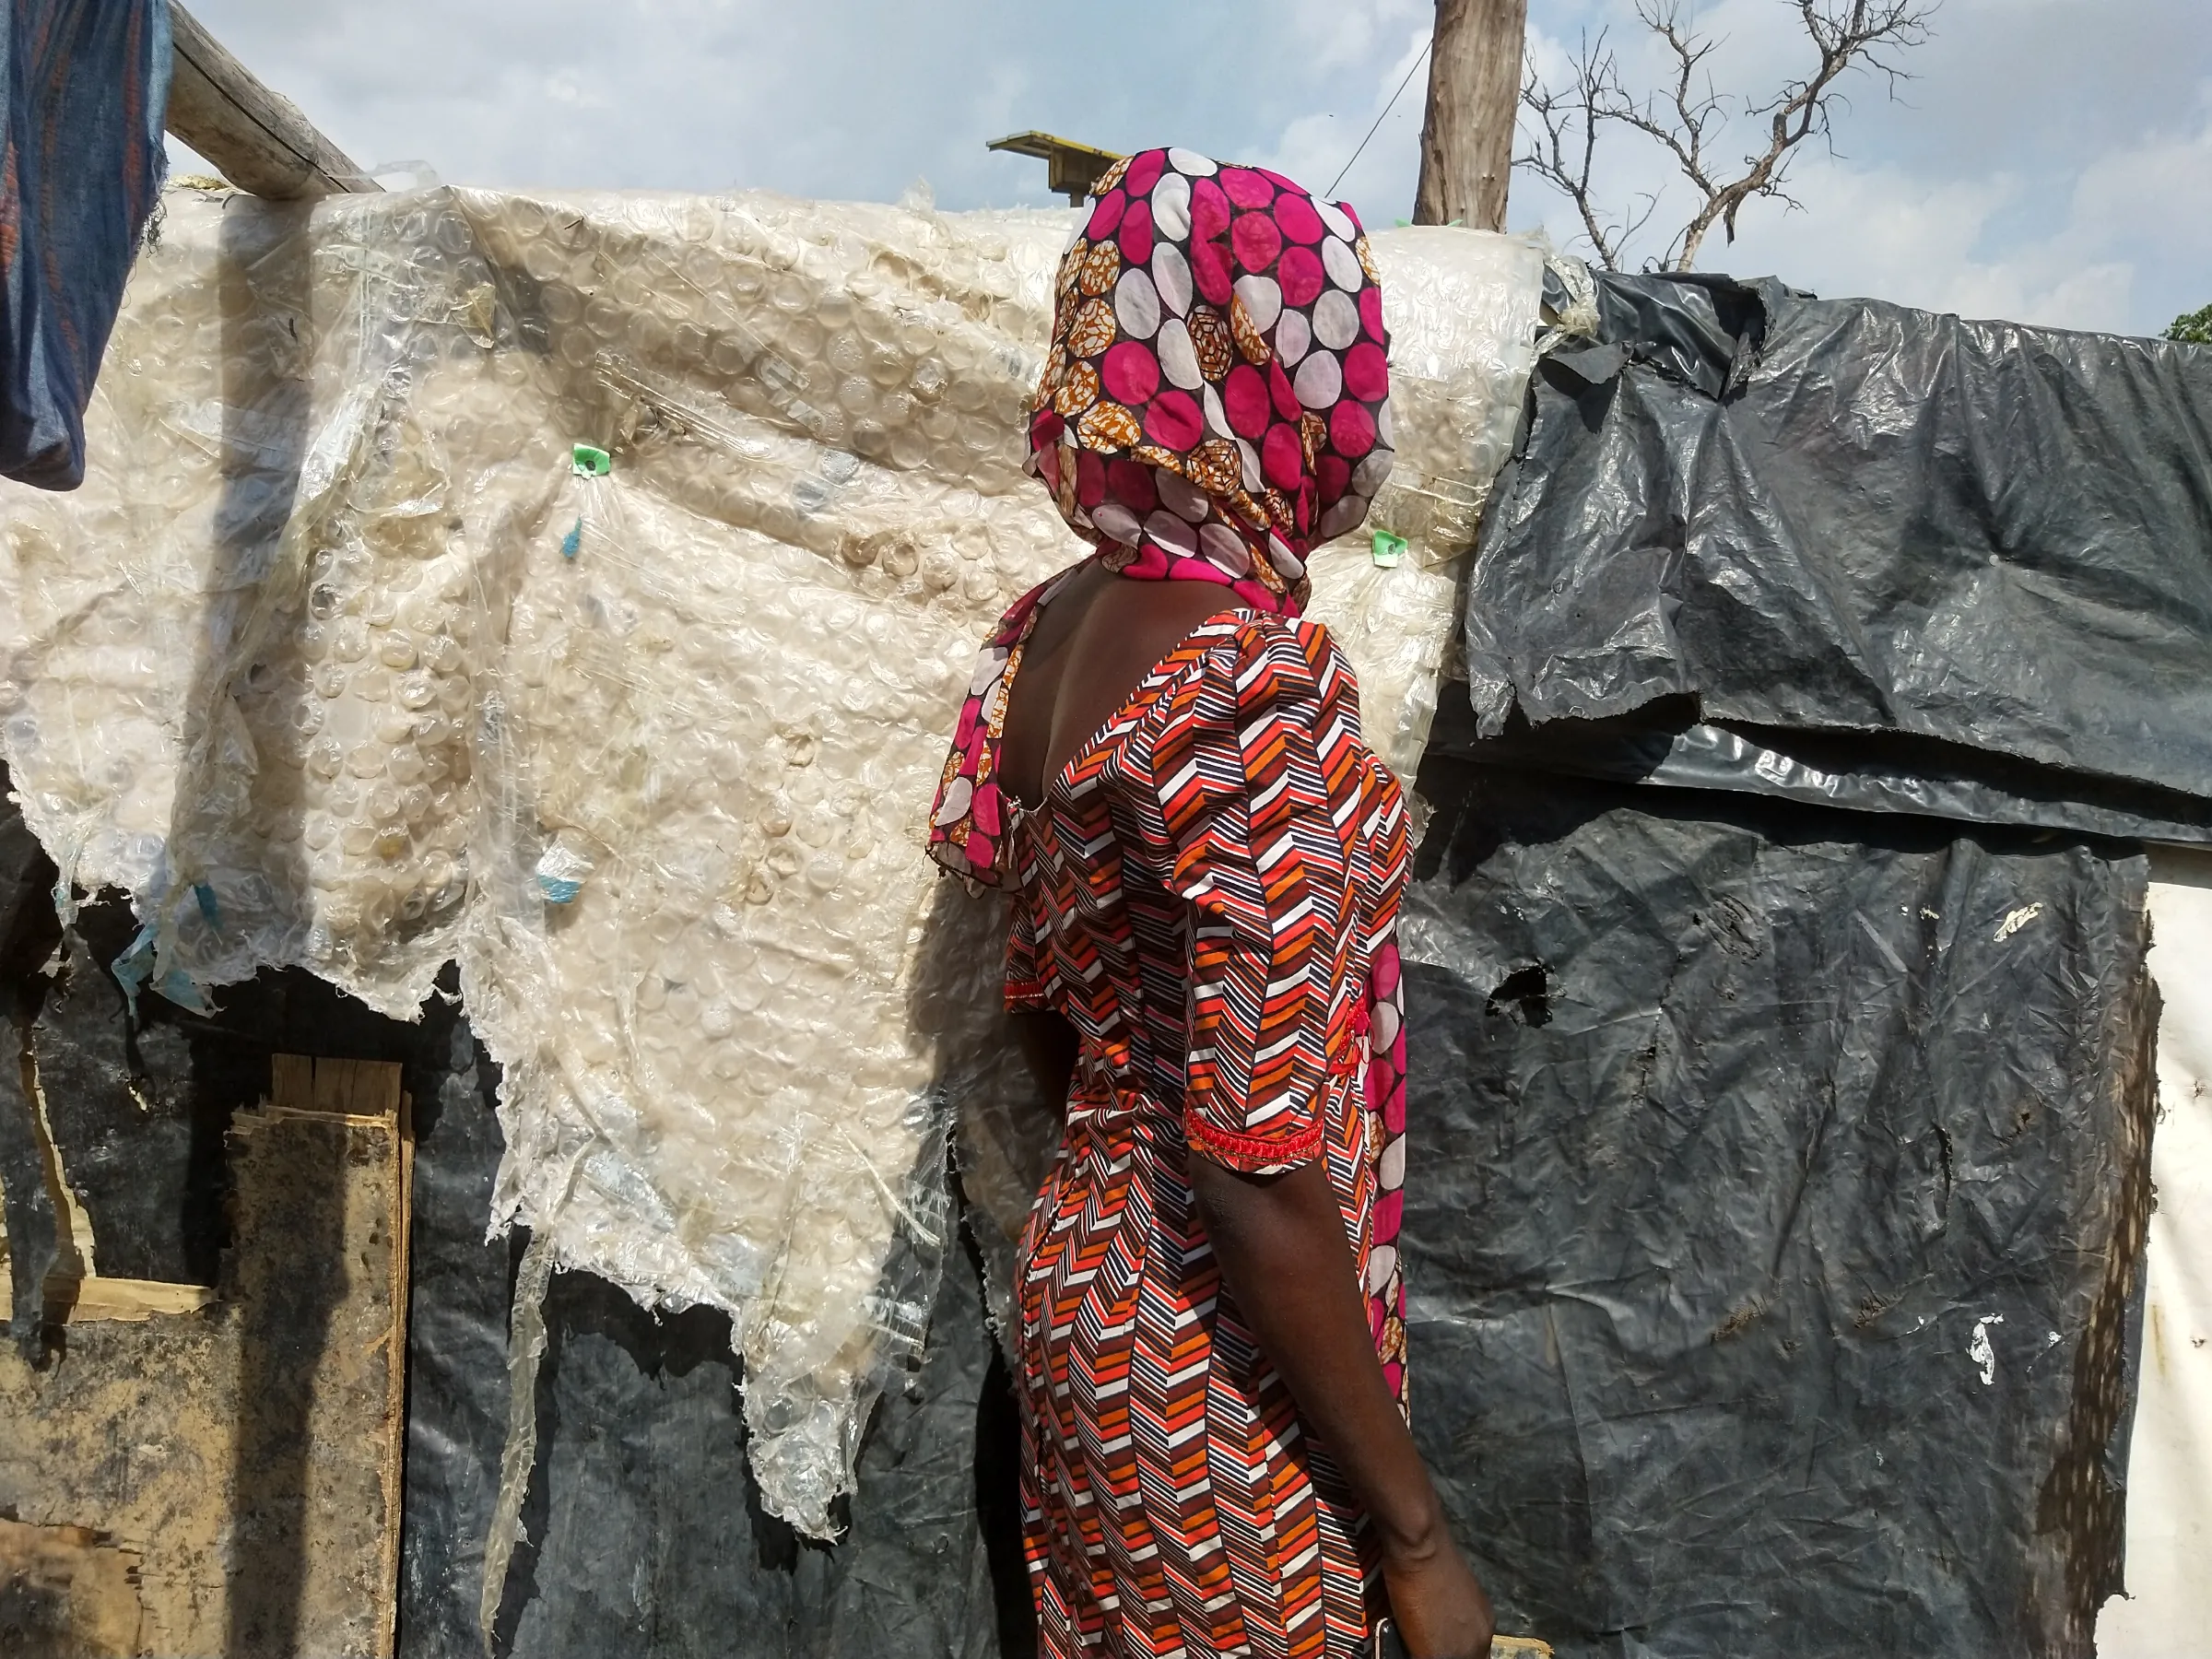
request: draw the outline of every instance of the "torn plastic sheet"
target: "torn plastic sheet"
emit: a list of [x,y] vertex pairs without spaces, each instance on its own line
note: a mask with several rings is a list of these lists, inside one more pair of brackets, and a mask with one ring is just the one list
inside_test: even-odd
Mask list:
[[[1397,461],[1362,530],[1317,549],[1309,563],[1314,592],[1309,611],[1347,646],[1359,677],[1364,736],[1389,765],[1409,778],[1416,771],[1430,729],[1469,558],[1477,540],[1492,482],[1507,458],[1523,411],[1521,395],[1533,368],[1545,263],[1535,241],[1487,236],[1444,226],[1394,229],[1374,238],[1391,333],[1392,418]],[[1373,555],[1376,532],[1404,545],[1388,565]]]
[[[947,1101],[989,1121],[998,1105],[948,1092],[995,999],[974,963],[939,955],[922,821],[976,641],[1016,594],[1082,551],[1019,464],[1020,415],[1041,354],[1067,213],[950,214],[772,197],[540,196],[441,189],[288,207],[182,189],[135,276],[90,414],[98,465],[74,499],[12,497],[0,528],[0,735],[31,826],[70,884],[124,888],[151,935],[129,972],[182,995],[294,964],[407,1018],[456,959],[474,1027],[501,1067],[505,1161],[495,1212],[652,1306],[712,1305],[735,1315],[752,1463],[771,1511],[824,1534],[877,1389],[920,1344],[947,1235],[942,1152]],[[1453,622],[1452,589],[1526,389],[1542,260],[1523,240],[1423,229],[1376,238],[1395,343],[1399,466],[1372,519],[1412,549],[1396,570],[1324,556],[1316,604],[1362,673],[1370,729],[1402,768],[1420,752]]]
[[1565,1659],[1697,1659],[1718,1653],[1854,1659],[1870,1653],[2088,1656],[2098,1605],[2118,1586],[2155,1095],[2144,860],[2076,840],[1820,811],[1753,797],[1635,788],[1437,761],[1421,779],[1438,811],[1405,912],[1416,1155],[1406,1218],[1415,1429],[1508,1628],[1540,1631]]
[[1464,683],[1444,683],[1430,753],[1466,760],[1625,782],[1771,795],[1812,806],[2182,844],[2212,842],[2212,800],[2143,785],[2082,776],[1932,740],[1885,735],[1739,728],[1698,722],[1676,698],[1606,720],[1554,722],[1534,729],[1516,713],[1496,738],[1480,736]]
[[[974,1270],[962,1254],[941,1274],[926,1350],[894,1375],[868,1424],[844,1534],[831,1548],[803,1547],[788,1525],[764,1513],[747,1466],[728,1316],[704,1307],[657,1318],[591,1275],[555,1274],[547,1291],[535,1404],[538,1441],[489,1652],[516,1659],[661,1659],[731,1651],[824,1658],[1012,1658],[1033,1648],[1033,1619],[1019,1547],[1013,1396],[1003,1367],[994,1368]],[[500,1152],[483,1071],[464,1019],[442,1043],[419,1040],[408,1083],[417,1099],[405,1532],[397,1659],[484,1659],[477,1626],[483,1558],[510,1408],[505,1364],[514,1251],[482,1241],[482,1218]]]
[[485,1543],[477,1624],[487,1653],[490,1652],[513,1548],[527,1540],[520,1517],[538,1448],[536,1400],[540,1366],[547,1345],[544,1306],[555,1263],[549,1240],[534,1235],[524,1252],[513,1288],[508,1360],[510,1404],[497,1494]]
[[1771,281],[1599,276],[1599,341],[1556,351],[1535,378],[1526,444],[1503,477],[1468,588],[1465,659],[1482,735],[1499,735],[1515,707],[1533,724],[1622,715],[1663,697],[1693,696],[1706,722],[1907,734],[2096,776],[2212,797],[2212,354],[2183,345],[1966,321],[1863,300],[1818,300]]

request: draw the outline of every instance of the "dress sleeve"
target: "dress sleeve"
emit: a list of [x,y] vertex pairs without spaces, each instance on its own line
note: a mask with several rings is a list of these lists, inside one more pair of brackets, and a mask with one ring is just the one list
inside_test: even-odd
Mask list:
[[1370,803],[1366,833],[1366,910],[1370,948],[1394,935],[1411,864],[1410,827],[1402,787],[1377,759],[1367,761],[1379,775],[1363,797]]
[[1347,888],[1346,852],[1332,814],[1314,738],[1322,712],[1316,678],[1295,633],[1278,624],[1252,623],[1211,652],[1170,713],[1154,747],[1154,777],[1173,851],[1173,887],[1194,907],[1189,927],[1188,1053],[1183,1122],[1192,1145],[1219,1163],[1250,1173],[1277,1173],[1313,1159],[1322,1151],[1321,1094],[1325,1083],[1331,984]]
[[1042,982],[1037,939],[1036,908],[1032,892],[1025,888],[1012,892],[1005,968],[1004,1006],[1008,1012],[1031,1012],[1046,1010],[1050,1006]]

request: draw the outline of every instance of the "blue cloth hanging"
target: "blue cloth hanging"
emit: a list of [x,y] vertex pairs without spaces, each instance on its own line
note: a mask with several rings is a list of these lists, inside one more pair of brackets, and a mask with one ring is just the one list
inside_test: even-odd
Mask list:
[[168,0],[0,0],[0,476],[53,490],[76,488],[86,470],[83,418],[135,254],[159,194],[165,166],[164,128],[172,55]]

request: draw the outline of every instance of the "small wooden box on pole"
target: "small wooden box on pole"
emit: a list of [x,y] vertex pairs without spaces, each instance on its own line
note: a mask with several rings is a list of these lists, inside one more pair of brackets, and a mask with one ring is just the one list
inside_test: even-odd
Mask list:
[[1072,205],[1081,206],[1094,182],[1124,156],[1119,153],[1079,143],[1038,131],[1015,134],[989,143],[988,150],[1018,154],[1043,159],[1048,163],[1048,188],[1065,195]]

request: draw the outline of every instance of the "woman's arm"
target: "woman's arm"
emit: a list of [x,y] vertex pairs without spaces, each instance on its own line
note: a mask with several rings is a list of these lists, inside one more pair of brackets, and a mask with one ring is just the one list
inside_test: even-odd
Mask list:
[[1303,1419],[1316,1433],[1366,1509],[1377,1532],[1394,1618],[1415,1659],[1482,1659],[1489,1651],[1493,1616],[1484,1593],[1449,1535],[1441,1506],[1379,1364],[1341,1214],[1321,1162],[1312,1160],[1282,1176],[1254,1177],[1234,1172],[1193,1149],[1188,1164],[1192,1188],[1222,1275],[1253,1335],[1287,1384]]
[[1079,1048],[1079,1040],[1073,1027],[1059,1014],[1047,1011],[1008,1013],[1007,1027],[1033,1077],[1053,1112],[1064,1114]]

